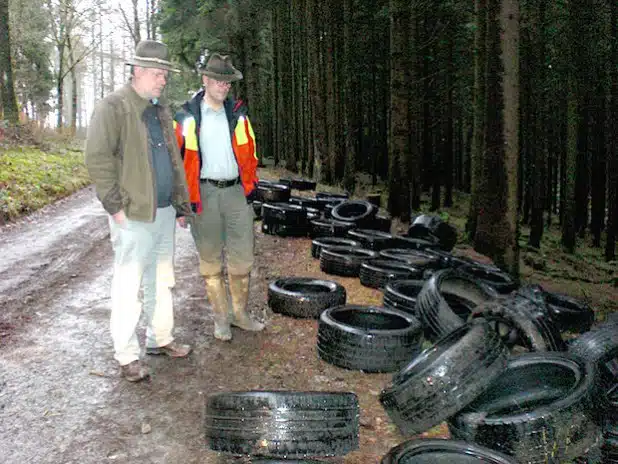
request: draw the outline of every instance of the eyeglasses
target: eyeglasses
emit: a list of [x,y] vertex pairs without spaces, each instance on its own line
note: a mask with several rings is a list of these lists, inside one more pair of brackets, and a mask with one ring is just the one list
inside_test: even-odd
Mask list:
[[211,81],[215,83],[218,87],[231,87],[231,82],[227,81],[220,81],[215,79],[211,79]]

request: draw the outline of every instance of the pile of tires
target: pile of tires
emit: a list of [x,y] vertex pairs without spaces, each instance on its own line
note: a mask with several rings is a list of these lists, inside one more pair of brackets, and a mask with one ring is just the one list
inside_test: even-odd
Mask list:
[[[618,348],[618,325],[607,325],[571,345],[569,351],[551,351],[552,346],[515,355],[505,342],[503,335],[485,318],[474,318],[439,339],[395,374],[390,384],[381,391],[380,400],[388,415],[404,436],[415,436],[445,421],[453,439],[511,457],[520,463],[567,462],[584,457],[599,444],[607,462],[611,462],[616,450],[616,374],[612,368]],[[391,450],[390,455],[398,455],[398,450]]]
[[[317,319],[316,355],[320,360],[338,368],[366,373],[393,372],[392,380],[382,387],[379,400],[391,420],[405,438],[412,438],[446,421],[452,440],[407,440],[392,449],[382,458],[382,464],[439,462],[488,463],[545,463],[590,462],[587,457],[597,452],[603,464],[618,462],[618,323],[594,326],[594,311],[583,301],[533,285],[522,286],[499,268],[450,253],[458,237],[453,227],[436,216],[422,215],[415,218],[406,236],[399,236],[379,225],[377,196],[367,201],[319,193],[313,198],[291,197],[285,210],[285,227],[302,224],[305,229],[297,234],[312,237],[310,251],[325,275],[358,279],[362,285],[382,292],[382,306],[347,304],[345,287],[333,280],[301,277],[279,278],[269,286],[269,304],[273,311],[286,316]],[[270,225],[283,215],[264,202],[261,209],[264,220]],[[309,209],[320,214],[309,219]],[[280,228],[275,233],[282,236],[288,231]],[[569,343],[563,333],[569,332]]]

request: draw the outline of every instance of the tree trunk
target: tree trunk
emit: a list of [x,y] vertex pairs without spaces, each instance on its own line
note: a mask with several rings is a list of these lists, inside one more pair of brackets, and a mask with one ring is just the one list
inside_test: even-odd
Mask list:
[[336,126],[337,122],[336,117],[336,84],[335,49],[336,44],[335,35],[335,30],[338,26],[335,20],[335,10],[339,5],[337,0],[322,0],[323,13],[326,20],[323,24],[325,28],[324,33],[323,46],[324,62],[323,73],[326,90],[326,117],[327,131],[328,173],[327,177],[328,183],[333,184],[337,181],[338,145]]
[[533,117],[532,139],[535,143],[531,148],[533,160],[531,172],[532,180],[531,215],[529,245],[536,248],[540,248],[541,239],[543,234],[544,226],[543,214],[546,207],[546,179],[547,165],[546,106],[547,96],[544,90],[547,84],[545,77],[545,50],[546,40],[544,32],[546,25],[546,2],[542,0],[538,2],[538,11],[536,15],[536,39],[531,42],[535,44],[535,69],[532,76],[535,76],[532,95]]
[[[589,190],[590,186],[589,177],[589,130],[591,113],[590,109],[591,97],[590,93],[586,88],[582,88],[582,94],[579,107],[580,115],[578,127],[577,144],[577,162],[575,182],[575,228],[576,232],[582,239],[585,235],[586,229],[588,225],[589,211]],[[583,68],[578,77],[582,81],[584,77]]]
[[419,143],[421,139],[419,131],[420,119],[420,87],[418,81],[419,72],[418,65],[419,46],[418,43],[418,19],[417,2],[412,2],[409,7],[408,36],[408,90],[409,94],[408,101],[408,117],[410,140],[407,154],[406,167],[409,189],[409,204],[402,215],[402,219],[405,223],[410,221],[410,214],[414,211],[419,211],[421,207],[422,184],[421,183],[421,162],[419,148]]
[[150,24],[151,40],[157,40],[157,15],[158,7],[157,0],[150,0]]
[[408,204],[402,204],[401,200],[405,188],[402,176],[402,166],[401,161],[405,160],[410,148],[408,109],[409,102],[407,72],[409,65],[407,61],[408,31],[409,14],[408,10],[410,2],[405,0],[390,0],[390,108],[389,131],[389,186],[388,207],[390,214],[394,217],[400,217],[404,210],[408,208]]
[[309,40],[307,45],[309,58],[308,69],[309,67],[309,91],[311,107],[311,123],[313,131],[314,151],[313,155],[314,161],[314,177],[319,183],[324,183],[325,179],[325,171],[322,164],[327,160],[326,143],[326,126],[325,107],[323,97],[319,49],[320,37],[318,26],[320,20],[319,7],[319,2],[316,0],[307,0],[306,11],[306,15],[307,33]]
[[65,49],[64,42],[63,42],[57,46],[58,54],[58,69],[56,79],[57,106],[56,110],[57,114],[56,113],[57,118],[56,125],[57,129],[60,131],[64,125],[63,122],[64,100],[64,80],[65,74],[64,55]]
[[135,45],[137,45],[141,40],[141,36],[140,25],[138,5],[138,0],[132,0],[133,8],[133,25]]
[[354,125],[355,117],[353,94],[354,90],[353,80],[355,75],[352,66],[352,46],[354,38],[352,29],[353,7],[353,0],[343,0],[343,46],[342,69],[341,73],[343,90],[342,105],[342,116],[344,136],[344,144],[345,164],[343,180],[343,186],[350,193],[354,192],[355,186],[356,164],[356,149],[355,144],[356,134]]
[[518,278],[519,274],[517,185],[519,146],[518,142],[519,116],[519,0],[487,0],[487,81],[486,85],[487,99],[485,138],[487,150],[483,165],[482,175],[477,184],[479,190],[478,217],[474,244],[476,250],[491,257],[496,264]]
[[578,129],[580,125],[579,120],[579,108],[577,94],[577,79],[574,75],[574,70],[569,70],[569,88],[567,96],[568,105],[567,116],[567,146],[564,170],[564,195],[562,209],[562,244],[564,248],[569,254],[575,252],[576,240],[575,207],[576,194],[575,183],[577,167],[578,151]]
[[[608,182],[608,220],[605,253],[605,257],[606,261],[616,260],[615,246],[618,235],[618,69],[615,65],[610,68],[609,81],[609,93],[610,97],[607,117],[609,141],[607,145],[607,172],[609,177]],[[618,63],[618,3],[614,0],[608,0],[611,10],[610,18],[611,30],[611,56],[610,63]]]
[[[243,96],[248,106],[250,114],[249,114],[254,131],[258,136],[256,141],[258,157],[262,159],[263,147],[268,144],[264,129],[265,120],[263,118],[264,112],[262,109],[264,92],[260,89],[259,68],[258,61],[260,54],[259,31],[265,27],[265,19],[266,11],[262,9],[257,10],[253,7],[253,3],[247,1],[239,11],[241,18],[241,24],[245,24],[247,29],[242,31],[243,59],[243,70],[245,91]],[[154,30],[154,21],[152,27]]]
[[72,44],[71,38],[67,36],[67,46],[69,61],[71,80],[71,116],[70,123],[71,121],[70,130],[72,135],[76,135],[77,125],[77,119],[78,97],[78,85],[76,65],[74,55],[74,50]]
[[[453,161],[454,157],[453,148],[453,129],[455,123],[453,119],[453,79],[455,74],[454,63],[454,39],[452,34],[447,34],[446,40],[447,54],[445,82],[446,90],[446,105],[445,107],[443,136],[444,140],[443,147],[443,173],[445,189],[444,203],[444,207],[451,207],[453,204],[453,189],[454,165]],[[451,25],[456,23],[455,18],[451,15]]]
[[486,60],[486,37],[487,29],[486,16],[487,0],[475,0],[475,7],[476,26],[475,35],[474,78],[474,107],[473,132],[470,153],[471,166],[470,173],[471,196],[470,205],[466,229],[469,238],[473,239],[476,234],[478,211],[478,198],[480,191],[478,183],[480,178],[485,149],[484,136],[485,131],[484,127],[486,104],[486,82],[485,78]]
[[279,54],[280,42],[279,44],[280,26],[280,9],[277,3],[275,3],[272,12],[272,32],[271,37],[272,45],[273,67],[271,94],[271,107],[272,133],[272,143],[274,165],[278,166],[280,162],[281,150],[281,126],[282,122],[278,120],[279,116],[278,106],[279,104],[279,96],[281,89],[279,62],[280,59]]
[[13,79],[13,69],[11,55],[11,45],[9,23],[9,15],[8,0],[0,0],[0,84],[1,110],[0,119],[8,120],[11,123],[16,124],[19,120],[19,110],[18,110]]
[[[519,212],[518,203],[519,129],[520,114],[519,109],[520,94],[519,90],[520,74],[519,70],[520,62],[519,56],[520,36],[520,5],[519,0],[501,0],[500,21],[502,31],[502,62],[504,73],[502,88],[504,99],[503,115],[504,119],[504,127],[505,157],[504,161],[506,178],[506,193],[505,228],[503,232],[506,236],[501,252],[504,256],[504,267],[515,279],[519,280]],[[499,264],[502,259],[496,260]]]
[[605,115],[606,111],[605,98],[606,93],[601,75],[599,75],[597,89],[595,93],[596,97],[593,125],[592,124],[591,175],[591,222],[590,226],[593,239],[592,243],[593,247],[601,247],[601,233],[605,225],[606,193],[607,178],[606,175],[606,142],[605,138],[606,120]]

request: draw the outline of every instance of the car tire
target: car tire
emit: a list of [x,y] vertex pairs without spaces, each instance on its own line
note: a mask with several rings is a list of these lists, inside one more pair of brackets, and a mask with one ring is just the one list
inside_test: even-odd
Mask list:
[[320,269],[327,274],[336,275],[346,277],[358,277],[360,272],[360,266],[364,261],[378,257],[377,252],[360,248],[348,247],[330,247],[321,251],[320,256]]
[[460,441],[441,439],[414,439],[406,441],[391,449],[382,459],[380,464],[414,464],[433,463],[466,464],[519,464],[515,460],[494,450],[471,443]]
[[318,327],[317,349],[320,359],[336,366],[351,370],[375,373],[394,372],[420,351],[422,343],[422,331],[420,323],[413,315],[396,310],[370,306],[344,305],[324,310],[320,316]]
[[376,230],[366,229],[353,229],[347,232],[347,236],[352,239],[361,242],[362,247],[370,250],[379,251],[385,248],[391,247],[392,235],[388,233]]
[[508,352],[498,335],[486,322],[477,320],[461,326],[439,340],[431,347],[423,351],[393,377],[391,384],[380,393],[379,399],[390,418],[404,436],[416,435],[434,427],[464,408],[485,391],[505,371]]
[[423,274],[423,270],[414,267],[404,262],[393,260],[375,258],[361,263],[359,274],[360,283],[364,286],[377,289],[383,289],[388,282],[396,280],[422,279]]
[[324,237],[318,237],[312,240],[311,251],[311,256],[319,260],[320,256],[321,250],[327,248],[336,246],[340,246],[357,248],[361,248],[361,243],[355,240],[349,238],[339,237],[326,236]]
[[303,277],[288,277],[278,279],[270,283],[268,289],[268,306],[276,313],[299,318],[318,318],[323,310],[332,307],[346,304],[346,292],[343,286],[333,281]]
[[339,221],[352,222],[358,225],[359,227],[370,222],[376,215],[378,209],[372,204],[367,201],[361,200],[347,200],[334,206],[331,212],[332,218]]
[[526,353],[509,359],[506,370],[486,392],[449,420],[449,429],[455,438],[474,442],[512,456],[520,462],[547,462],[564,463],[583,455],[599,439],[600,429],[591,416],[597,391],[595,385],[596,369],[594,365],[567,353],[548,353]]
[[417,299],[416,308],[422,322],[432,339],[437,339],[464,324],[467,318],[454,311],[444,294],[448,293],[453,298],[462,300],[472,307],[493,299],[497,297],[497,293],[492,288],[466,275],[448,269],[435,272],[426,282]]
[[471,318],[482,318],[490,323],[501,336],[505,344],[514,352],[522,348],[528,351],[542,352],[547,351],[566,351],[566,345],[562,339],[559,331],[553,322],[544,311],[532,302],[524,299],[504,298],[478,305],[472,310]]
[[248,391],[246,392],[226,392],[213,394],[207,398],[205,418],[205,435],[208,446],[211,450],[244,455],[295,458],[304,458],[308,456],[342,456],[359,448],[359,407],[356,395],[349,392],[301,392],[279,391]]
[[383,301],[383,306],[404,311],[414,315],[421,320],[417,313],[416,306],[417,297],[424,285],[424,281],[411,279],[413,280],[399,280],[388,282],[384,288]]

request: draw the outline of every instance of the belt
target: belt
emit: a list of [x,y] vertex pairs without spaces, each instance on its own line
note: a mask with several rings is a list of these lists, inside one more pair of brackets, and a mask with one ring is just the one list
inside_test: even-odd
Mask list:
[[239,183],[240,183],[240,177],[230,180],[219,180],[215,179],[201,178],[200,181],[202,183],[206,183],[206,182],[214,185],[219,188],[225,188],[230,187]]

